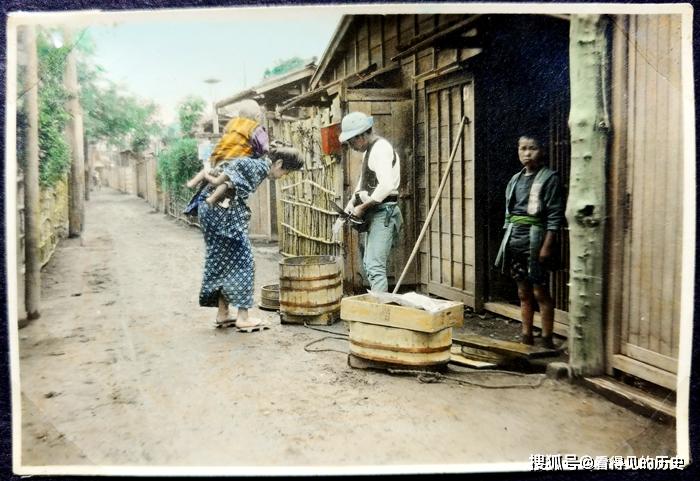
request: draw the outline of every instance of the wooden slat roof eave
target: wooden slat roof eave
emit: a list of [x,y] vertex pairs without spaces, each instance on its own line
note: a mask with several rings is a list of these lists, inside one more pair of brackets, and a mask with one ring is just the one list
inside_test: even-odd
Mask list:
[[215,107],[218,108],[224,107],[238,101],[246,99],[253,98],[259,95],[259,93],[255,88],[251,88],[240,92],[216,102],[215,103]]
[[271,79],[254,87],[256,92],[262,94],[270,91],[304,79],[312,77],[316,70],[316,66],[313,62],[303,67],[296,70]]
[[304,93],[290,99],[277,108],[277,112],[280,113],[296,106],[319,105],[325,105],[330,104],[331,100],[330,99],[322,100],[324,96],[328,95],[327,90],[328,86],[323,86],[323,87],[313,90]]
[[315,71],[316,67],[314,63],[310,63],[301,68],[265,82],[253,87],[237,93],[231,96],[218,101],[214,104],[216,108],[221,108],[241,100],[253,98],[254,99],[259,99],[263,97],[264,93],[304,79],[312,76]]
[[455,33],[471,25],[478,19],[484,15],[481,14],[473,14],[466,19],[458,22],[446,28],[442,28],[425,38],[419,38],[419,40],[410,45],[390,59],[396,61],[426,48],[430,47],[439,40]]
[[[330,103],[330,98],[327,100],[320,100],[325,95],[332,97],[337,94],[338,89],[341,83],[346,82],[350,84],[366,79],[366,76],[377,70],[377,63],[372,63],[367,67],[359,71],[333,81],[322,86],[299,95],[290,99],[285,103],[278,107],[277,111],[279,113],[298,105],[306,102],[310,105],[326,105]],[[316,97],[319,97],[317,102]]]
[[341,19],[331,39],[322,56],[317,69],[311,78],[309,86],[310,90],[313,90],[317,87],[320,80],[333,58],[334,54],[347,32],[349,27],[354,19],[354,15],[344,15]]

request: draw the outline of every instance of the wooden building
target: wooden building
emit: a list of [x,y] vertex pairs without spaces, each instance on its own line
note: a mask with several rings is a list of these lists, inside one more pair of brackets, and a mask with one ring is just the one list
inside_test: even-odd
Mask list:
[[[412,272],[404,283],[430,294],[461,301],[477,310],[485,309],[518,319],[519,313],[514,282],[492,266],[502,234],[505,184],[520,167],[516,147],[518,135],[528,131],[546,139],[549,165],[559,171],[567,194],[570,166],[568,118],[570,102],[569,17],[561,15],[360,15],[343,17],[305,91],[277,108],[278,117],[293,114],[322,129],[337,124],[345,113],[358,110],[374,116],[376,131],[394,144],[401,158],[402,178],[399,201],[406,221],[401,243],[392,256],[390,283],[398,277],[420,231],[446,166],[453,142],[462,137],[451,174]],[[602,64],[609,82],[605,90],[612,140],[607,162],[608,228],[606,232],[605,315],[607,372],[622,371],[675,390],[680,318],[680,251],[683,167],[680,96],[680,15],[612,16],[609,37],[611,52]],[[331,166],[340,161],[342,182],[316,175],[315,185],[336,186],[337,201],[345,203],[359,176],[361,155],[341,150],[316,160]],[[560,232],[560,253],[564,268],[550,279],[556,305],[555,332],[568,335],[568,230]],[[344,238],[346,292],[362,290],[356,233]],[[334,219],[323,194],[305,199],[327,230]],[[330,242],[325,236],[316,241],[319,245]],[[461,118],[466,117],[466,126],[459,132]]]
[[684,228],[694,228],[683,224],[683,180],[688,171],[683,153],[683,127],[681,49],[681,15],[641,15],[616,17],[612,34],[611,91],[612,138],[609,161],[608,194],[607,291],[607,372],[619,370],[675,390],[679,355],[682,256],[681,243]]
[[[311,62],[300,68],[269,79],[251,88],[216,102],[213,124],[213,135],[211,140],[214,145],[220,137],[220,131],[231,117],[226,109],[236,102],[246,99],[256,100],[266,111],[268,116],[267,128],[271,139],[276,139],[278,127],[275,122],[275,117],[274,113],[277,106],[290,98],[305,92],[307,88],[309,80],[316,68],[315,63]],[[250,197],[251,217],[249,230],[251,237],[267,239],[271,241],[278,240],[277,195],[274,183],[269,180],[265,180],[255,193]]]

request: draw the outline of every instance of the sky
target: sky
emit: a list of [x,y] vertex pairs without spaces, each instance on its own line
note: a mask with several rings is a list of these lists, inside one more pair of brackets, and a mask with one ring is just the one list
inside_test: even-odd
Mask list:
[[[296,56],[306,59],[316,56],[320,60],[342,16],[335,10],[315,8],[314,12],[303,9],[288,10],[270,9],[263,15],[254,15],[241,9],[219,18],[201,18],[191,15],[183,15],[165,20],[150,12],[142,14],[137,20],[89,26],[88,31],[96,46],[94,61],[106,70],[106,76],[124,87],[131,93],[160,104],[160,119],[166,123],[175,121],[177,104],[189,95],[199,95],[209,103],[227,97],[261,82],[265,70],[275,65],[276,61]],[[219,83],[207,84],[205,79],[218,79]]]

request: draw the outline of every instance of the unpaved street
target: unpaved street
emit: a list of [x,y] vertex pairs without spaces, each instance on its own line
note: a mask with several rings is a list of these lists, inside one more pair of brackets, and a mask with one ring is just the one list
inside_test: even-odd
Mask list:
[[[253,310],[275,321],[271,330],[248,334],[212,328],[215,310],[200,308],[197,303],[204,247],[200,231],[153,212],[143,200],[106,189],[94,193],[88,207],[84,237],[62,241],[51,262],[43,271],[42,317],[19,332],[22,409],[22,465],[50,465],[294,467],[424,465],[461,465],[475,463],[528,462],[530,454],[575,453],[582,455],[675,455],[673,428],[645,419],[570,383],[544,380],[539,387],[491,389],[454,382],[421,383],[417,378],[349,368],[344,352],[349,348],[345,339],[325,339],[304,350],[305,344],[330,335],[300,326],[280,325],[277,314]],[[274,245],[257,245],[255,251],[257,265],[256,301],[264,284],[276,283],[279,256]],[[464,368],[449,375],[469,381],[490,384],[540,383],[541,375],[470,374]],[[326,329],[344,333],[340,322]]]

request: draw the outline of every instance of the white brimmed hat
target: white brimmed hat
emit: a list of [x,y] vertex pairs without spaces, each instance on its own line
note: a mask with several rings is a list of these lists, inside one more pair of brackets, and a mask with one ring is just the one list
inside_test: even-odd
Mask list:
[[373,117],[367,115],[361,112],[351,112],[342,119],[341,126],[341,134],[338,136],[341,143],[346,141],[370,129],[373,125]]

